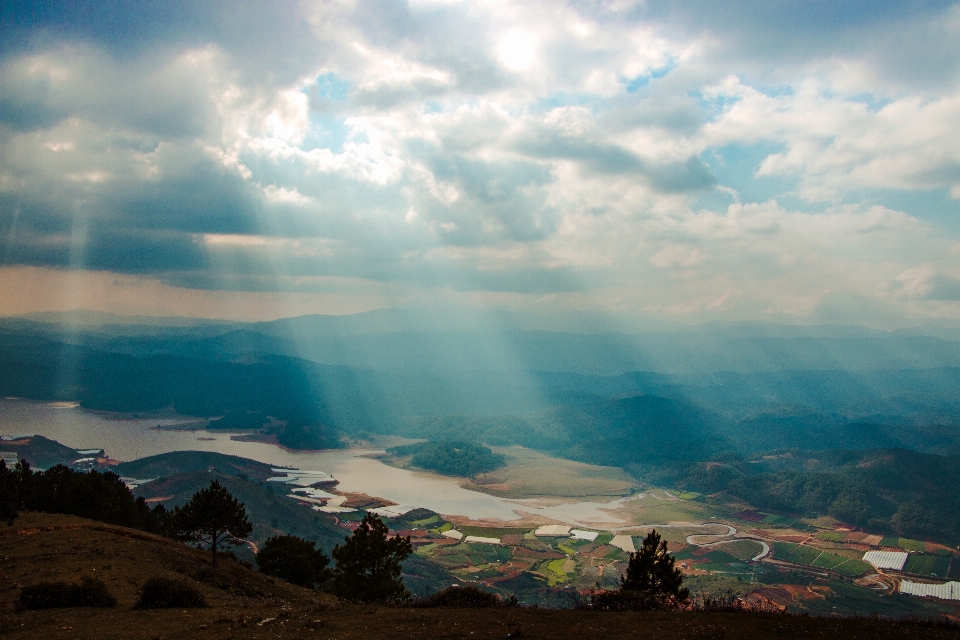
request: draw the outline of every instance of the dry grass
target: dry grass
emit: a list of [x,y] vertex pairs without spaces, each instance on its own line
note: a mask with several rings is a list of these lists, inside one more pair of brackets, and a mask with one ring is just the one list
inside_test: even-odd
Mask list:
[[[64,638],[117,640],[264,638],[336,638],[341,640],[367,638],[593,638],[705,639],[764,638],[960,638],[960,628],[910,622],[898,623],[858,619],[824,619],[766,614],[710,612],[694,613],[651,613],[543,610],[539,609],[425,609],[340,605],[331,597],[294,587],[225,561],[215,574],[209,567],[207,555],[172,541],[139,532],[65,516],[25,514],[10,528],[0,524],[0,636],[17,639]],[[13,605],[21,586],[48,580],[76,581],[83,576],[98,576],[118,599],[118,606],[107,609],[62,609],[16,612]],[[150,577],[181,578],[199,589],[210,604],[209,609],[136,611],[131,608],[141,586]]]
[[639,483],[620,468],[591,465],[553,457],[519,446],[493,447],[494,452],[507,455],[507,466],[485,474],[479,474],[474,481],[466,484],[467,488],[502,497],[518,499],[540,497],[589,498],[608,498],[626,495]]

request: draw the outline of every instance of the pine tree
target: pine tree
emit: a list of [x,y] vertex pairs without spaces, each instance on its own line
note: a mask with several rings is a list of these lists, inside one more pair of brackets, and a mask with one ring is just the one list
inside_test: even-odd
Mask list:
[[351,537],[345,538],[344,544],[335,546],[332,555],[337,563],[333,573],[333,591],[342,598],[367,602],[394,602],[408,600],[410,596],[401,579],[402,561],[412,553],[410,538],[397,536],[388,539],[389,528],[375,515],[368,513]]
[[212,565],[216,567],[217,550],[222,545],[228,544],[233,545],[241,544],[243,539],[250,535],[252,526],[247,517],[244,505],[235,498],[217,481],[213,479],[209,487],[195,493],[187,504],[176,509],[174,517],[181,536],[185,539],[208,545],[212,554]]
[[621,592],[647,600],[654,604],[662,605],[671,602],[683,602],[689,598],[689,590],[682,587],[683,579],[682,572],[674,566],[674,558],[667,552],[667,544],[656,531],[652,530],[644,539],[640,549],[631,554],[628,563],[626,575],[621,577]]
[[255,558],[261,573],[276,576],[293,584],[309,588],[316,588],[331,578],[332,572],[327,567],[330,560],[321,550],[315,548],[314,542],[290,535],[269,537]]

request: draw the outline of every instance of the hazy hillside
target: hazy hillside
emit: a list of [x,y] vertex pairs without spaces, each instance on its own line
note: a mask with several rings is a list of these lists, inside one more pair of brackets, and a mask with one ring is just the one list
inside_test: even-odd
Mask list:
[[293,448],[341,446],[344,436],[390,432],[416,438],[467,439],[501,445],[518,444],[572,459],[634,468],[709,460],[723,452],[746,456],[787,447],[811,450],[898,448],[938,454],[960,453],[960,333],[934,327],[895,332],[836,326],[802,327],[752,323],[707,325],[644,333],[582,333],[528,330],[502,317],[508,329],[500,333],[481,321],[409,311],[388,310],[350,316],[309,316],[252,324],[133,319],[126,326],[113,317],[108,324],[5,319],[0,327],[0,394],[47,400],[79,400],[85,408],[144,413],[162,409],[203,417],[230,416],[224,423],[264,428],[265,435]]

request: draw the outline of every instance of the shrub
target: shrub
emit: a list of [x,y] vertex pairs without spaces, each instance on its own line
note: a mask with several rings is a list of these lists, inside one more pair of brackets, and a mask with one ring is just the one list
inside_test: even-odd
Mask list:
[[622,589],[615,591],[605,591],[594,594],[587,603],[579,603],[575,608],[582,609],[629,611],[671,610],[682,607],[682,602],[674,598],[657,597],[647,593]]
[[24,609],[41,609],[65,607],[107,607],[116,605],[116,598],[109,593],[105,584],[101,580],[90,578],[83,578],[79,584],[69,584],[62,582],[44,582],[23,588],[19,596],[18,607]]
[[418,601],[415,606],[427,607],[476,608],[488,608],[504,606],[508,603],[495,594],[480,589],[472,586],[455,586],[440,591]]
[[321,550],[315,549],[315,543],[295,536],[285,535],[268,538],[255,559],[261,572],[278,577],[290,583],[309,588],[315,588],[330,579],[332,572],[327,567],[329,559]]
[[202,594],[195,588],[180,580],[173,580],[159,577],[149,579],[144,585],[140,597],[134,605],[134,609],[177,608],[195,608],[208,606]]

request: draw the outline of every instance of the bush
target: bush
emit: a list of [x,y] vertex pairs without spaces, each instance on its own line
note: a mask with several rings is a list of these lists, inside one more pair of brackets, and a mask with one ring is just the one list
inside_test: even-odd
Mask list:
[[683,602],[675,598],[670,597],[664,598],[636,591],[623,590],[599,592],[593,595],[588,602],[577,604],[576,609],[583,609],[625,611],[671,610],[683,607]]
[[255,559],[261,572],[278,577],[290,583],[309,588],[317,588],[332,577],[332,572],[327,567],[329,559],[321,550],[315,549],[315,543],[295,536],[284,535],[268,538]]
[[416,606],[425,607],[477,608],[488,608],[504,606],[508,603],[495,594],[488,592],[472,586],[457,586],[448,588],[433,594],[416,602]]
[[150,578],[144,585],[140,597],[134,605],[134,609],[177,608],[195,608],[208,606],[202,594],[195,588],[180,580],[174,580],[163,578]]
[[83,578],[80,584],[69,584],[62,582],[45,582],[22,588],[17,605],[22,609],[41,609],[65,607],[108,607],[116,605],[116,598],[109,593],[105,584],[101,580],[90,578]]

